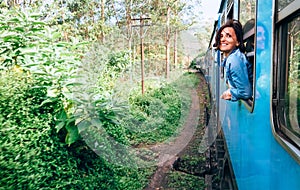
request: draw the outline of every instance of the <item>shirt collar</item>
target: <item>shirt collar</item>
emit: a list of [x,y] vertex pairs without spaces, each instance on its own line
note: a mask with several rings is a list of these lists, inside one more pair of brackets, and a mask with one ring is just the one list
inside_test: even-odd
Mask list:
[[227,58],[232,54],[235,53],[238,49],[239,48],[234,48],[236,49],[232,50],[228,56],[224,58],[223,63],[222,61],[222,66],[225,67]]

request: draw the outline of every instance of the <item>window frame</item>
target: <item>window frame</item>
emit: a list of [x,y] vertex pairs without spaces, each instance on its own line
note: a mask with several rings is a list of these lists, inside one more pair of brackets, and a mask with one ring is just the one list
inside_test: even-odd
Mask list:
[[[256,51],[256,37],[255,39],[256,33],[256,23],[255,21],[254,27],[249,31],[245,34],[243,34],[243,40],[244,40],[250,37],[254,36],[254,49],[252,52],[245,54],[248,59],[249,57],[253,58],[253,61],[252,66],[253,72],[252,97],[251,99],[245,100],[238,100],[243,103],[247,110],[251,113],[254,111],[255,94],[256,88],[256,82],[255,78],[256,68],[256,61],[255,57]],[[221,20],[221,24],[224,24],[228,19],[232,19],[236,17],[238,17],[236,19],[240,20],[240,12],[241,14],[240,7],[240,0],[238,1],[230,0],[232,1],[227,1],[226,7],[222,12],[220,16]],[[223,80],[225,76],[224,71],[225,73],[224,68],[221,64],[219,67],[219,72],[221,80],[222,78]],[[257,10],[257,0],[256,0],[254,5],[255,9],[254,13],[255,15],[255,20],[256,22]],[[224,58],[222,53],[220,53],[220,61],[222,62]],[[237,3],[237,6],[235,6],[235,3]]]
[[[254,19],[254,24],[253,28],[248,31],[248,32],[243,34],[243,40],[245,43],[246,39],[247,39],[253,36],[254,36],[254,46],[253,50],[254,51],[248,52],[245,54],[248,60],[250,59],[248,58],[252,58],[253,62],[252,63],[253,76],[252,91],[252,99],[245,100],[241,100],[244,105],[248,110],[251,113],[253,113],[255,105],[255,101],[256,83],[256,42],[256,38],[257,28],[256,24],[257,16],[257,4],[258,4],[257,0],[255,2],[254,8],[255,7],[254,15],[255,15],[253,19]],[[241,9],[240,2],[241,4],[240,0],[239,1],[238,12],[239,18],[240,20],[241,14],[240,7]],[[243,28],[245,24],[244,22],[243,26]]]
[[[288,28],[289,24],[296,18],[300,17],[300,13],[299,9],[300,3],[295,1],[293,1],[283,9],[278,11],[276,15],[275,27],[274,29],[275,33],[274,35],[275,39],[273,63],[273,71],[272,98],[272,104],[273,126],[273,130],[275,137],[282,146],[300,163],[300,137],[295,134],[287,127],[287,120],[286,116],[290,113],[286,113],[286,106],[288,91],[289,67],[289,51]],[[276,2],[276,11],[278,4],[278,0]]]

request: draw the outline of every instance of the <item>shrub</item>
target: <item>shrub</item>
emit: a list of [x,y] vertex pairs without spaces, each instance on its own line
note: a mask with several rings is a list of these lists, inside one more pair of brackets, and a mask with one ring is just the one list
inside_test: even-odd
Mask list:
[[177,134],[188,112],[191,101],[189,94],[191,90],[198,84],[198,79],[193,75],[186,74],[182,75],[176,80],[171,83],[162,85],[156,88],[151,88],[147,87],[147,91],[143,95],[138,92],[131,93],[129,100],[130,104],[130,110],[127,115],[123,119],[121,123],[125,126],[128,137],[134,145],[142,143],[146,144],[150,144],[158,142],[162,142]]
[[[103,189],[142,189],[147,182],[146,177],[150,175],[148,169],[128,168],[114,165],[104,160],[87,147],[84,142],[78,141],[70,146],[65,145],[63,130],[58,133],[54,127],[52,111],[62,105],[50,104],[41,104],[46,97],[47,89],[39,88],[33,88],[37,83],[26,72],[1,72],[0,87],[0,121],[1,125],[0,130],[0,166],[1,174],[0,185],[1,189]],[[135,178],[140,181],[131,180]]]

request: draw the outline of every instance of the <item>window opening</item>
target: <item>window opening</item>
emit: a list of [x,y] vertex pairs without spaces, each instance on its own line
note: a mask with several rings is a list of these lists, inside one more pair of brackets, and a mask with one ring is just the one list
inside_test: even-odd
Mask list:
[[275,30],[276,35],[274,60],[275,60],[273,67],[273,82],[272,107],[276,136],[280,143],[300,162],[299,156],[297,153],[300,149],[300,128],[299,124],[300,118],[300,14],[299,10],[295,11],[296,1],[291,1],[285,2],[283,7],[282,1],[277,0],[277,5],[278,11]]
[[256,0],[240,0],[240,4],[239,6],[240,8],[239,13],[240,17],[239,19],[241,23],[243,26],[243,39],[245,47],[245,53],[248,60],[249,64],[248,70],[251,70],[253,75],[249,77],[250,81],[252,85],[252,98],[247,100],[244,100],[245,105],[250,112],[252,112],[254,107],[255,84],[255,73],[256,69],[255,64],[256,66],[255,59],[255,31],[256,27],[255,23],[256,13]]
[[300,117],[300,17],[297,18],[288,23],[288,59],[287,88],[286,101],[285,108],[287,128],[299,137],[300,137],[300,129],[299,125]]

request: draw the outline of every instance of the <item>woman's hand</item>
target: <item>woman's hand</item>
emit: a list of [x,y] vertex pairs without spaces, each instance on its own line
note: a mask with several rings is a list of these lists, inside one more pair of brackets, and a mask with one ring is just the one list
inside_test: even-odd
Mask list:
[[226,100],[231,100],[232,94],[231,96],[230,89],[229,89],[225,91],[224,91],[220,98]]

